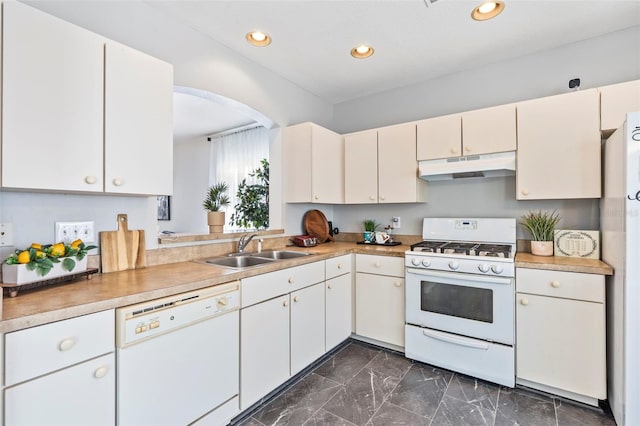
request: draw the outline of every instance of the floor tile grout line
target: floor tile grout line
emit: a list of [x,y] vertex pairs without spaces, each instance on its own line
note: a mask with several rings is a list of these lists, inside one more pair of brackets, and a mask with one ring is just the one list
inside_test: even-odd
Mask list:
[[452,373],[452,374],[442,395],[437,406],[433,416],[430,421],[429,426],[433,425],[433,421],[435,420],[437,413],[440,408],[442,404],[442,402],[456,373]]
[[496,400],[494,412],[494,421],[492,426],[496,426],[495,425],[497,421],[497,414],[499,405],[500,397],[500,396],[502,392],[502,386],[498,386],[498,394]]
[[[332,400],[343,388],[346,385],[333,381],[339,385],[337,387],[336,385],[336,390],[322,405],[305,420],[303,424],[305,424],[312,418],[321,410],[325,407],[328,402]],[[329,411],[325,410],[326,411],[333,415],[342,419],[346,421],[349,421],[346,419],[344,419],[336,414]],[[326,379],[329,380],[331,379]]]

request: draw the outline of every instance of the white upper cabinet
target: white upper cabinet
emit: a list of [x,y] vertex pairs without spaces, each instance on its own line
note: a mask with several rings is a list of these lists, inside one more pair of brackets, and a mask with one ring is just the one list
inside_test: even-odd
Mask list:
[[3,6],[2,153],[2,186],[13,188],[101,192],[103,188],[103,38],[81,28],[17,2],[4,2]]
[[416,128],[414,122],[356,133],[345,136],[345,204],[385,203],[421,202],[426,200],[426,182],[418,179],[417,174],[416,147]]
[[297,202],[339,204],[344,203],[344,148],[343,137],[338,134],[313,123],[304,123],[288,127],[283,130],[283,156],[285,168],[285,201],[290,202]]
[[376,129],[345,136],[345,204],[357,204],[378,203],[378,134]]
[[428,160],[444,158],[462,156],[461,114],[454,114],[422,120],[417,123],[417,160]]
[[517,132],[518,138],[517,161],[517,191],[516,198],[520,200],[549,199],[597,198],[601,197],[600,149],[599,102],[597,89],[593,89],[527,101],[517,104]]
[[109,41],[106,45],[105,56],[105,192],[133,194],[173,194],[173,100],[172,96],[173,84],[173,69],[172,65],[138,51],[114,42]]
[[601,111],[601,130],[604,131],[614,130],[621,126],[625,119],[625,114],[628,112],[640,111],[640,80],[626,82],[602,87],[598,88],[600,93]]
[[508,104],[494,107],[481,109],[462,113],[462,137],[463,155],[473,155],[512,151],[515,151],[517,146],[516,137],[516,109],[515,104]]

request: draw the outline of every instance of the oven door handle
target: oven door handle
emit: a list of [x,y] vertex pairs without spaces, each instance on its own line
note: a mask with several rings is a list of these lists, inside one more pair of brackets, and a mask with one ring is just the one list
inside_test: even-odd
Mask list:
[[423,330],[423,334],[428,337],[438,340],[462,346],[471,348],[484,350],[488,350],[489,346],[488,342],[482,342],[448,334],[443,333],[431,330]]
[[508,285],[512,283],[510,278],[480,275],[475,275],[456,273],[451,273],[417,269],[411,268],[407,268],[406,272],[415,275],[441,278],[445,278],[475,282],[497,284],[503,284]]

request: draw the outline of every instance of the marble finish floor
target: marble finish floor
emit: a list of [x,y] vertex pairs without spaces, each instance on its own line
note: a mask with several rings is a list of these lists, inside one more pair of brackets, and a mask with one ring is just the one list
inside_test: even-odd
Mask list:
[[613,418],[599,410],[522,389],[511,389],[407,359],[400,354],[352,340],[347,345],[303,377],[255,410],[252,415],[241,422],[241,426],[294,425],[316,426],[323,425],[346,426],[433,425],[495,425],[570,426],[615,425]]

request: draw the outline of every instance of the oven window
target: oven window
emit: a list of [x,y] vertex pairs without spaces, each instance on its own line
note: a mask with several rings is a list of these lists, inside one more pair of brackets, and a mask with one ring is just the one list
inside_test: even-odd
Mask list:
[[493,291],[489,289],[484,289],[458,285],[445,284],[426,281],[421,281],[421,310],[424,311],[484,322],[493,323]]

